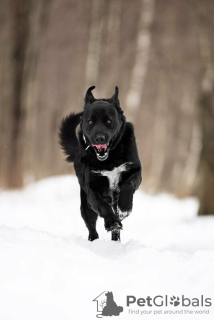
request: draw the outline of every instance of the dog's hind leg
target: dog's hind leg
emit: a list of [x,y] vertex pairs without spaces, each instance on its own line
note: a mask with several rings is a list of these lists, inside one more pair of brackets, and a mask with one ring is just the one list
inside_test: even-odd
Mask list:
[[91,241],[95,240],[95,239],[99,238],[98,234],[96,230],[96,223],[98,215],[97,213],[90,208],[89,207],[87,202],[87,198],[86,194],[82,188],[81,189],[81,215],[83,219],[85,222],[87,229],[88,227],[89,233],[88,240]]

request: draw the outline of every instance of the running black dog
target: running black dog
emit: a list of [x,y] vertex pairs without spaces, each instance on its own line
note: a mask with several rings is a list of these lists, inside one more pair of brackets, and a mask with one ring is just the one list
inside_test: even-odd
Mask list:
[[[79,182],[81,190],[81,214],[89,231],[89,235],[88,239],[92,241],[98,238],[98,234],[96,230],[96,222],[98,215],[104,219],[105,229],[112,232],[112,240],[120,241],[120,229],[122,229],[122,220],[129,215],[132,209],[133,197],[134,192],[139,186],[141,182],[141,166],[139,158],[132,124],[126,121],[118,99],[118,87],[116,87],[114,95],[109,99],[95,99],[91,91],[96,87],[92,86],[86,91],[84,111],[77,114],[71,114],[63,120],[60,129],[60,143],[67,157],[67,161],[74,162],[74,166]],[[80,129],[77,138],[76,133],[76,128],[80,123]]]

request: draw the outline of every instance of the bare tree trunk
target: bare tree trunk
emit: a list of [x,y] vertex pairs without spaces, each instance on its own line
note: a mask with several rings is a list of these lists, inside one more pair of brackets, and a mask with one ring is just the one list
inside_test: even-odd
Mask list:
[[156,101],[154,116],[154,124],[152,144],[156,147],[153,150],[152,159],[150,167],[148,187],[151,191],[154,185],[158,185],[161,181],[161,176],[163,171],[165,160],[166,153],[165,151],[167,135],[167,125],[166,123],[167,119],[166,115],[168,107],[168,86],[169,84],[164,73],[159,73],[158,82],[158,90],[157,94]]
[[[174,181],[173,190],[178,196],[185,196],[188,191],[192,189],[196,178],[201,148],[201,141],[200,130],[199,125],[197,121],[197,111],[195,105],[194,91],[197,85],[196,81],[192,78],[193,79],[184,79],[180,103],[179,114],[178,136],[176,143],[177,154],[176,152],[177,162],[173,167],[172,176],[172,180]],[[181,189],[180,186],[184,186]]]
[[[118,85],[119,81],[119,76],[120,46],[120,34],[121,12],[121,0],[109,0],[106,7],[105,22],[105,26],[103,36],[103,40],[101,53],[100,74],[102,75],[99,79],[99,84],[101,87],[99,91],[101,96],[103,97],[111,95],[114,90],[114,86]],[[110,69],[114,71],[110,73],[108,72]]]
[[[37,141],[38,137],[36,133],[40,124],[37,120],[38,108],[38,101],[37,99],[39,95],[38,88],[38,79],[36,76],[36,72],[39,56],[39,49],[40,47],[42,30],[44,26],[46,18],[47,7],[49,3],[49,0],[45,1],[41,0],[31,0],[31,4],[29,9],[28,24],[28,33],[27,42],[25,46],[25,52],[23,64],[22,74],[19,75],[21,83],[20,94],[21,114],[19,122],[19,139],[18,143],[19,147],[19,155],[21,163],[24,168],[24,177],[25,183],[35,179],[32,176],[32,167],[37,168],[40,161],[41,155],[36,152]],[[43,150],[43,155],[44,153],[46,150]]]
[[9,187],[13,185],[13,176],[11,172],[11,168],[14,164],[14,154],[13,145],[15,136],[15,132],[13,131],[14,115],[13,109],[14,97],[14,72],[16,61],[16,57],[14,57],[14,41],[13,31],[14,27],[13,16],[11,9],[11,3],[7,0],[1,1],[0,20],[0,89],[0,159],[0,187]]
[[205,70],[205,75],[203,79],[200,99],[199,104],[200,111],[199,116],[202,134],[202,147],[199,171],[199,194],[200,206],[198,214],[201,215],[214,215],[214,143],[214,64],[213,59],[214,47],[210,37],[210,33],[212,37],[214,36],[210,27],[212,22],[208,23],[209,11],[209,6],[211,2],[207,1],[206,2],[199,0],[198,3],[198,29],[201,57]]
[[149,56],[151,41],[151,27],[154,17],[154,12],[155,0],[142,0],[141,13],[139,24],[139,28],[137,38],[136,51],[136,55],[131,77],[130,84],[130,88],[127,97],[126,105],[128,116],[130,121],[134,122],[136,116],[140,107],[142,94],[143,92],[145,79],[148,68]]
[[103,30],[103,17],[104,1],[100,0],[92,0],[90,25],[88,45],[88,51],[86,65],[86,83],[92,85],[96,85],[98,81],[100,61],[101,49],[102,36]]
[[202,149],[201,156],[199,178],[200,176],[199,193],[199,198],[200,202],[199,215],[214,215],[214,69],[208,71],[204,80],[206,83],[204,86],[200,101],[200,120],[202,131]]
[[12,154],[10,158],[9,164],[10,170],[8,182],[8,186],[15,188],[19,187],[23,185],[24,170],[21,159],[20,148],[21,144],[20,139],[20,131],[21,119],[23,115],[21,101],[22,79],[24,64],[27,42],[28,41],[29,29],[28,19],[31,5],[31,1],[27,2],[23,0],[11,0],[14,24],[14,31],[13,35],[14,47],[15,62],[14,69],[14,79],[13,77],[14,89],[13,96],[14,98],[12,106],[13,112],[10,122],[12,133],[12,142],[13,144],[11,150]]

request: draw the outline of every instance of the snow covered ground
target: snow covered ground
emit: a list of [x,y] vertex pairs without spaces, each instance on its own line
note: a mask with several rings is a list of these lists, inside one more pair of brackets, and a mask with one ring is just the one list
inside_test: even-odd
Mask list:
[[[151,196],[139,191],[135,194],[134,209],[131,216],[123,222],[122,243],[111,242],[109,233],[104,230],[102,218],[98,222],[98,231],[100,238],[92,243],[87,240],[88,232],[80,215],[79,188],[76,177],[70,176],[63,176],[47,179],[31,185],[20,191],[1,191],[0,197],[0,320],[47,320],[96,319],[97,312],[95,298],[104,291],[112,291],[117,304],[125,309],[117,319],[177,319],[196,320],[214,319],[214,217],[196,217],[198,202],[194,199],[178,200],[168,195]],[[212,307],[181,307],[166,306],[158,307],[139,307],[136,303],[131,305],[132,312],[126,305],[126,298],[129,294],[141,298],[169,295],[184,296],[190,299],[203,297],[212,299]],[[177,309],[181,313],[174,313]],[[183,314],[187,309],[189,313]],[[201,311],[199,315],[194,312]]]

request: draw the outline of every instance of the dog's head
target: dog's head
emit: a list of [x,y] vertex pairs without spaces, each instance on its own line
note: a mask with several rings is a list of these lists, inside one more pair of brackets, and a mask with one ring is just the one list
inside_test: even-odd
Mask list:
[[125,122],[125,118],[121,109],[118,97],[118,87],[115,87],[115,92],[113,96],[109,99],[95,99],[91,91],[96,87],[94,85],[87,90],[85,98],[85,105],[81,123],[81,127],[83,134],[83,138],[87,144],[91,146],[94,150],[98,160],[103,161],[107,159],[109,154],[109,151],[114,148],[118,140],[124,126]]
[[113,293],[112,292],[108,292],[105,294],[107,297],[108,298],[113,299]]

